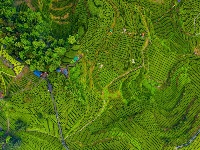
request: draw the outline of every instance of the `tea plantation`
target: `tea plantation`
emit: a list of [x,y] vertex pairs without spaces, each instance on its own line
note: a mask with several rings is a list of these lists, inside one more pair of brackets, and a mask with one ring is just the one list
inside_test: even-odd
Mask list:
[[[52,36],[43,37],[43,35],[38,38],[36,32],[41,33],[36,27],[30,34],[29,40],[43,41],[51,43],[47,50],[41,43],[31,52],[22,46],[12,50],[16,43],[9,47],[9,39],[15,33],[15,29],[6,34],[8,29],[3,27],[10,24],[0,18],[0,42],[1,46],[0,77],[0,91],[6,96],[0,100],[0,146],[5,150],[9,149],[24,150],[64,150],[61,140],[56,114],[47,85],[46,81],[35,76],[31,67],[32,62],[36,69],[49,72],[48,78],[53,87],[53,95],[56,103],[64,140],[69,150],[172,150],[176,149],[185,150],[200,150],[200,28],[200,0],[195,0],[64,0],[15,0],[11,5],[19,12],[27,11],[40,13],[43,18],[49,21],[47,33]],[[81,53],[83,56],[74,67],[69,67],[69,79],[52,69],[74,63],[73,58]],[[23,61],[16,61],[16,55],[23,52],[24,57],[20,57]],[[44,66],[40,67],[35,60],[39,58]],[[0,1],[0,5],[4,6],[6,2]],[[31,42],[28,48],[31,49]],[[5,40],[6,35],[9,38]]]

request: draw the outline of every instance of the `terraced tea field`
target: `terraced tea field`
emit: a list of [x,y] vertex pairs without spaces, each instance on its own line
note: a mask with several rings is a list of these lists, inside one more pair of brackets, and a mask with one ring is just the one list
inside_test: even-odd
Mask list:
[[[35,0],[25,1],[33,11],[39,11],[46,15],[52,22],[52,32],[56,37],[66,40],[71,35],[77,36],[77,42],[68,49],[63,64],[69,63],[76,54],[83,54],[83,58],[78,62],[76,66],[69,69],[69,79],[55,72],[51,73],[48,77],[53,86],[53,93],[57,106],[64,139],[70,150],[172,150],[176,149],[185,150],[200,150],[199,138],[200,120],[200,37],[199,33],[200,26],[198,18],[200,2],[196,0],[179,1],[173,0],[61,0]],[[3,75],[6,82],[6,88],[10,95],[9,100],[1,101],[0,127],[14,131],[22,140],[20,146],[15,149],[26,150],[59,150],[64,149],[60,140],[59,130],[50,94],[47,90],[47,81],[35,77],[28,68],[19,79],[9,76]],[[20,119],[28,125],[25,130],[16,130],[16,119]]]

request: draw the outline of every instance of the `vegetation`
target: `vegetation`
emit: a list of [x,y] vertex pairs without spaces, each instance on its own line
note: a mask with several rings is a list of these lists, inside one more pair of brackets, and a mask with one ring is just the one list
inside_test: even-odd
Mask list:
[[1,129],[0,134],[1,138],[0,136],[0,144],[2,148],[2,150],[8,150],[18,148],[20,144],[21,140],[20,138],[15,136],[13,133],[9,133]]
[[[6,148],[13,145],[17,145],[14,149],[50,149],[59,150],[64,149],[61,142],[53,105],[47,87],[46,81],[36,77],[32,71],[36,69],[50,72],[48,77],[53,87],[53,93],[57,106],[61,125],[65,141],[70,150],[113,149],[149,150],[195,149],[199,148],[199,134],[200,70],[200,37],[198,33],[200,28],[199,19],[199,2],[195,0],[180,1],[154,0],[63,0],[40,0],[36,1],[32,0],[26,2],[7,0],[0,3],[1,16],[0,23],[1,28],[0,35],[1,54],[0,69],[0,92],[4,91],[6,98],[0,101],[0,122],[1,146]],[[69,67],[69,78],[54,71],[59,66],[63,67],[74,62],[73,57],[83,53],[83,58],[73,67]],[[23,62],[18,62],[19,58]]]
[[[62,58],[66,55],[66,52],[69,47],[69,43],[73,42],[66,39],[59,39],[53,36],[51,29],[52,22],[46,15],[39,12],[35,12],[29,8],[23,10],[12,7],[12,1],[8,2],[2,2],[1,9],[2,10],[1,17],[1,28],[2,26],[0,43],[5,47],[4,49],[10,54],[17,58],[19,58],[24,61],[29,61],[31,71],[35,69],[44,70],[48,70],[51,72],[57,68],[61,63]],[[73,37],[75,36],[70,36]]]

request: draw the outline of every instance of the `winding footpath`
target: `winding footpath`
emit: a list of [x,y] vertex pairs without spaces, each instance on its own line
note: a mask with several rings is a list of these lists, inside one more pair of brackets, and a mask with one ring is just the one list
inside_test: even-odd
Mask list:
[[200,128],[195,135],[186,143],[183,144],[179,146],[176,146],[176,150],[177,149],[188,146],[190,144],[194,141],[200,132]]

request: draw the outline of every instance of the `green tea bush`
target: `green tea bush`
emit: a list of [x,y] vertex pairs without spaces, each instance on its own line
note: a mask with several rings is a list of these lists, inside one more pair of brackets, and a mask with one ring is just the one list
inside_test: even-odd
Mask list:
[[[200,12],[198,8],[198,6],[199,2],[197,1],[186,1],[188,2],[184,2],[184,3],[180,9],[180,20],[182,23],[182,27],[183,31],[184,31],[192,35],[198,34],[199,32],[199,21],[198,21],[199,19],[197,18]],[[196,20],[196,24],[194,24],[194,19]],[[192,8],[194,9],[191,9]],[[188,11],[189,10],[191,11]]]
[[[69,5],[71,1],[54,1],[49,6],[49,12],[56,16],[62,15],[69,12],[69,17],[65,19],[52,18],[51,33],[56,36],[47,38],[51,44],[45,55],[53,56],[59,67],[63,60],[69,64],[77,52],[84,53],[84,56],[76,66],[69,68],[69,77],[67,80],[62,74],[50,73],[49,78],[53,86],[53,93],[57,106],[62,129],[65,140],[70,149],[141,149],[153,149],[157,150],[166,149],[172,149],[177,146],[187,142],[198,130],[199,121],[198,117],[199,91],[199,60],[198,56],[193,54],[194,49],[198,44],[198,36],[191,37],[194,33],[188,21],[180,22],[186,13],[188,18],[190,12],[183,12],[190,7],[191,1],[178,3],[170,1],[152,1],[136,0],[132,1],[112,0],[94,0],[86,1],[82,0],[74,2],[72,7],[64,9],[61,8]],[[5,114],[1,113],[0,120],[0,125],[6,128],[9,120],[10,130],[14,130],[16,118],[20,118],[27,121],[27,125],[26,132],[20,129],[17,133],[22,139],[22,144],[19,149],[63,149],[60,140],[58,127],[50,95],[47,90],[45,81],[33,76],[32,72],[29,72],[19,79],[11,81],[11,77],[5,77],[5,82],[9,91],[12,96],[3,109]],[[74,36],[78,33],[82,33],[76,39],[76,45],[65,44],[69,35]],[[33,44],[36,49],[42,47],[42,43],[38,41]],[[189,144],[188,149],[198,148],[198,143],[193,146]],[[197,7],[195,2],[195,7],[190,16],[194,16]],[[5,42],[12,43],[12,37],[8,37]],[[66,49],[65,54],[61,56],[62,50],[63,45]],[[46,11],[48,9],[47,5],[40,10]],[[11,32],[12,28],[5,28],[4,30]],[[36,7],[40,7],[38,2],[34,1]],[[40,56],[40,58],[48,62],[47,58]],[[55,56],[51,51],[58,51]],[[69,24],[58,24],[67,21]],[[29,42],[23,39],[22,44]],[[15,44],[20,48],[20,43]],[[56,59],[58,55],[62,59]],[[41,69],[45,67],[41,65]]]

